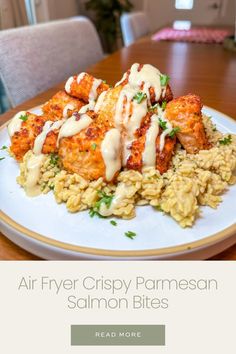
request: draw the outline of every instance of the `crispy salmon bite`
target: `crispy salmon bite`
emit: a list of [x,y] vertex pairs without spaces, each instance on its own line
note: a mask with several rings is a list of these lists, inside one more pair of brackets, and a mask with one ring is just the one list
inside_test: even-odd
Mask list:
[[85,103],[89,103],[89,101],[95,101],[100,94],[104,91],[106,91],[109,89],[109,85],[107,84],[102,80],[98,79],[87,73],[83,72],[78,75],[73,76],[68,79],[65,85],[65,90],[69,95],[77,98],[84,101]]
[[41,132],[45,123],[49,118],[45,116],[38,116],[32,113],[28,112],[19,112],[12,120],[9,124],[8,129],[11,140],[10,150],[13,155],[17,161],[21,161],[26,153],[33,148],[35,139]]
[[[91,121],[89,125],[78,133],[69,137],[65,137],[60,140],[59,149],[58,153],[63,166],[69,172],[78,174],[89,181],[96,180],[101,177],[105,180],[110,181],[115,178],[121,167],[121,153],[119,135],[118,136],[118,141],[116,137],[116,147],[113,152],[114,146],[105,146],[106,137],[113,131],[112,130],[95,120]],[[108,176],[106,165],[110,162],[114,165],[114,168]],[[78,119],[83,120],[83,115]]]
[[43,114],[57,119],[66,118],[70,117],[73,113],[80,110],[85,104],[86,103],[81,100],[77,98],[72,97],[69,95],[64,91],[59,91],[48,101],[42,106],[42,108]]
[[[126,163],[127,169],[142,171],[142,168],[145,167],[145,148],[148,136],[148,132],[151,126],[151,118],[153,115],[152,113],[148,113],[141,123],[141,127],[136,131],[135,135],[135,139],[130,148],[130,154]],[[161,149],[161,136],[163,133],[163,129],[160,128],[157,136],[155,140],[155,166],[158,171],[162,174],[168,170],[174,151],[175,146],[176,142],[176,136],[171,137],[166,135],[164,145]]]
[[131,86],[138,87],[147,97],[149,101],[153,105],[157,103],[167,102],[173,99],[173,94],[170,85],[168,84],[169,80],[168,75],[162,74],[161,75],[160,71],[151,65],[147,64],[141,64],[135,63],[123,76],[123,78],[115,85],[117,86],[121,85],[126,86],[127,84]]
[[192,94],[188,94],[188,95],[177,98],[167,103],[166,110],[166,117],[171,123],[174,127],[179,128],[179,132],[177,134],[177,138],[188,153],[195,154],[201,150],[205,150],[210,148],[211,146],[207,139],[203,123],[201,110],[202,106],[201,100],[199,96]]

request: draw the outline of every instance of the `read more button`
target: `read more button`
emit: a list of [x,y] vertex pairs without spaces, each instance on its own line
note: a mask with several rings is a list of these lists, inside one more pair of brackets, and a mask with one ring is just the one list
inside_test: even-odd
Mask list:
[[135,346],[165,346],[165,325],[71,325],[71,345],[74,346]]

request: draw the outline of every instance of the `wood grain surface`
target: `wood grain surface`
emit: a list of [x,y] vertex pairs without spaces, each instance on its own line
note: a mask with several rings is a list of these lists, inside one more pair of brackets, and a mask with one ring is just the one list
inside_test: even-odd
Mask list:
[[[236,54],[225,50],[221,45],[215,44],[210,45],[172,42],[159,42],[151,41],[148,37],[137,42],[131,46],[123,49],[107,57],[102,61],[86,70],[98,78],[105,79],[108,83],[113,84],[121,78],[123,72],[127,70],[134,62],[145,63],[151,64],[159,68],[162,73],[167,73],[171,79],[170,83],[175,96],[183,95],[191,92],[200,95],[204,104],[225,113],[236,120]],[[11,242],[0,233],[0,260],[38,260],[39,258],[23,250]],[[47,100],[60,89],[63,88],[64,83],[61,83],[0,116],[0,125],[8,120],[17,112],[21,110],[26,110],[39,105],[43,103]],[[215,260],[236,260],[236,239],[235,245],[229,249],[213,258]]]

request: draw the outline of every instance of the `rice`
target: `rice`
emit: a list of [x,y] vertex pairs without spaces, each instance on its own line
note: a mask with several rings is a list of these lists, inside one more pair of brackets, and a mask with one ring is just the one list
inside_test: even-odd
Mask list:
[[[43,193],[53,192],[57,203],[66,203],[67,210],[72,213],[89,209],[93,211],[91,215],[97,214],[99,201],[105,196],[112,202],[112,215],[125,219],[135,218],[135,206],[149,205],[168,214],[179,223],[180,227],[191,227],[201,212],[200,207],[205,205],[215,209],[222,200],[222,195],[228,186],[236,183],[235,171],[236,167],[236,137],[232,135],[231,144],[223,145],[218,141],[226,136],[217,130],[209,117],[203,115],[203,121],[208,139],[212,145],[212,149],[199,151],[196,155],[189,154],[177,143],[175,154],[172,159],[171,165],[168,171],[162,175],[154,168],[144,168],[142,173],[132,170],[123,170],[118,176],[116,184],[104,182],[102,178],[91,182],[87,181],[77,174],[71,174],[61,168],[60,164],[53,164],[50,155],[46,155],[40,171],[39,185]],[[23,161],[20,165],[20,175],[16,181],[25,188],[27,173],[26,162],[33,155],[31,150],[24,157]],[[125,193],[121,199],[116,198],[122,189]]]

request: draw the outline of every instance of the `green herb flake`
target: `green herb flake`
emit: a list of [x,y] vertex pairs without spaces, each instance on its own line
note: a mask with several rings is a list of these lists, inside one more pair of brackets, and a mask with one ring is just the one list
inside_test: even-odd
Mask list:
[[97,216],[101,218],[105,218],[105,216],[102,216],[99,212],[100,208],[102,204],[105,204],[108,209],[110,207],[114,196],[106,195],[104,192],[100,191],[99,190],[98,195],[100,197],[100,201],[99,199],[95,204],[94,207],[90,209],[89,213],[90,217],[92,217]]
[[162,74],[160,76],[160,80],[161,86],[166,86],[168,84],[170,77],[168,75]]
[[151,112],[156,110],[158,108],[158,104],[157,103],[154,105],[149,107],[148,110],[149,111]]
[[92,150],[95,151],[97,146],[96,142],[95,144],[94,142],[91,146]]
[[0,161],[5,159],[5,157],[1,157],[0,160]]
[[147,96],[146,94],[142,92],[138,92],[134,97],[135,101],[136,99],[139,105]]
[[167,121],[163,121],[160,117],[159,119],[159,126],[164,130],[168,129],[167,128]]
[[229,136],[224,138],[220,140],[219,139],[219,144],[222,145],[228,145],[232,143],[232,136],[231,135],[227,135]]
[[215,125],[214,125],[212,129],[213,132],[217,131],[217,129]]
[[167,103],[167,101],[163,101],[161,106],[162,110],[165,110]]
[[8,147],[5,145],[3,145],[0,150],[6,150]]
[[169,134],[169,137],[174,138],[174,137],[180,130],[180,128],[178,127],[174,127],[176,128],[173,128]]
[[117,222],[115,220],[111,220],[110,223],[111,225],[116,226],[117,226]]
[[104,82],[102,83],[107,84],[107,81],[105,80],[102,81]]
[[154,207],[155,209],[161,212],[165,212],[164,211],[161,207],[162,206],[158,205]]
[[29,115],[26,114],[22,115],[18,118],[25,122],[26,120],[27,122],[28,116]]
[[136,235],[136,233],[131,231],[127,231],[129,232],[125,232],[125,236],[133,240]]
[[59,160],[59,156],[57,154],[53,153],[51,153],[50,156],[50,164],[54,166],[58,166]]

